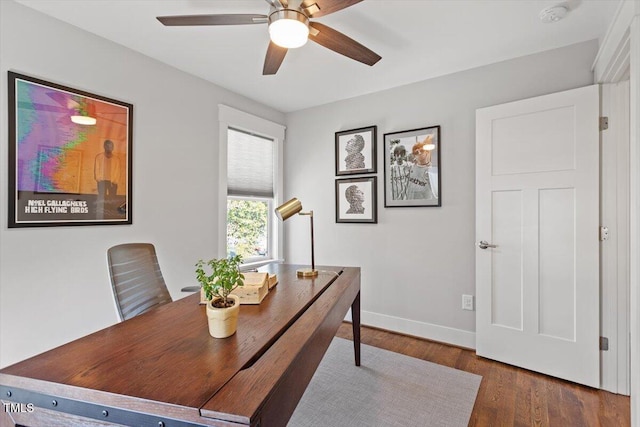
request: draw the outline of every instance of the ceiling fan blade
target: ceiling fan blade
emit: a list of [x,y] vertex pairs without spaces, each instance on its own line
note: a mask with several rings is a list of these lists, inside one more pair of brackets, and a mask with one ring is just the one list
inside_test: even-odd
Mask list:
[[309,35],[309,39],[333,51],[365,64],[371,66],[378,62],[381,58],[379,55],[352,39],[345,35],[325,25],[316,22],[312,22],[308,25],[317,31],[311,31]]
[[268,3],[273,7],[276,9],[279,9],[281,5],[282,8],[287,8],[288,6],[288,1],[286,0],[264,0]]
[[316,12],[310,14],[309,16],[315,18],[328,15],[356,4],[364,0],[304,0],[302,4],[303,9],[316,4],[320,10]]
[[162,16],[157,18],[164,26],[189,26],[212,25],[234,25],[257,24],[266,23],[268,18],[267,15],[255,14],[215,14],[211,15],[193,15],[171,16]]
[[279,46],[272,42],[270,42],[267,51],[264,64],[263,71],[263,75],[272,75],[276,74],[280,66],[283,61],[288,49]]

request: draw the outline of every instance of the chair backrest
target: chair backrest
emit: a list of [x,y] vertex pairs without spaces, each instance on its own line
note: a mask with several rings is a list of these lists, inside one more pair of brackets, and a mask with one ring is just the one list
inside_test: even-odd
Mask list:
[[154,246],[148,243],[126,243],[109,248],[107,255],[112,287],[119,314],[121,320],[127,320],[158,306],[172,302],[171,298],[162,275]]

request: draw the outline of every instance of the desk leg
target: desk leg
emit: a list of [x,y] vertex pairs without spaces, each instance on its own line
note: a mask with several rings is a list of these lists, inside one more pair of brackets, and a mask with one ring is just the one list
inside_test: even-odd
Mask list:
[[360,328],[360,293],[359,291],[351,306],[352,327],[354,347],[355,361],[355,366],[360,366],[360,351],[361,347]]

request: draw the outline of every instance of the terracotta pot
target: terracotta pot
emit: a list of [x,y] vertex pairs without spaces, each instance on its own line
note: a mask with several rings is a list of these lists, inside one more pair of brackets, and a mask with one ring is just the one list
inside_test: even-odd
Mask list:
[[228,298],[232,299],[236,302],[232,307],[224,308],[219,308],[213,307],[210,300],[206,305],[206,311],[208,319],[208,324],[210,335],[215,338],[225,338],[233,335],[236,331],[240,305],[240,300],[238,296],[231,294]]

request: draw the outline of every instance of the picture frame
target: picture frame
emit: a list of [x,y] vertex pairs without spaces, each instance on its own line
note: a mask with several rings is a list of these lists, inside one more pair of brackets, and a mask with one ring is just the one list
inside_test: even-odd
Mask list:
[[369,126],[367,127],[337,132],[335,134],[335,172],[336,176],[356,174],[377,173],[377,158],[376,154],[377,138],[377,126]]
[[8,191],[8,228],[29,227],[132,224],[132,186],[133,164],[132,158],[133,108],[131,104],[14,72],[8,71],[9,130]]
[[440,125],[384,134],[384,167],[385,207],[440,207],[442,198],[441,189],[441,138]]
[[336,223],[377,223],[377,176],[368,177],[336,179],[335,184],[336,212]]

